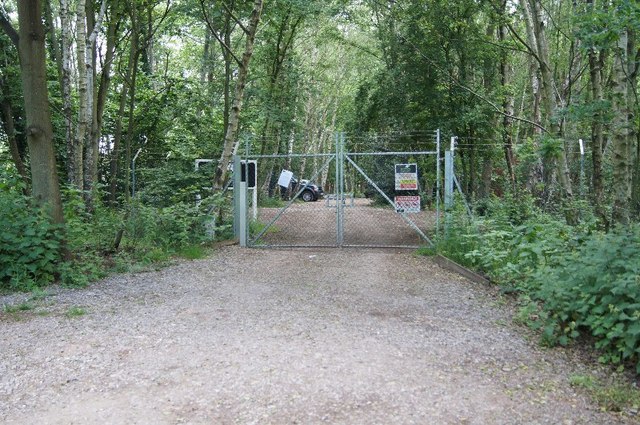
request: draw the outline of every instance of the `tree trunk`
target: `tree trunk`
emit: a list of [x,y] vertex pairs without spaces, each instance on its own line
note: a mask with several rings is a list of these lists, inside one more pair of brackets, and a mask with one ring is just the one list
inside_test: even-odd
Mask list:
[[614,58],[613,94],[612,105],[614,113],[613,128],[613,172],[614,182],[613,187],[614,197],[612,222],[627,225],[630,220],[631,184],[631,151],[630,136],[628,79],[627,75],[628,69],[628,32],[625,27],[620,34]]
[[480,189],[479,194],[480,199],[486,199],[491,195],[492,191],[493,162],[490,156],[485,156],[482,166],[482,184]]
[[132,74],[130,83],[127,131],[125,141],[125,199],[129,200],[131,196],[132,149],[135,115],[135,105],[136,83],[138,72],[138,66],[141,50],[137,50],[133,59]]
[[223,150],[216,169],[214,184],[214,190],[220,190],[226,181],[227,167],[230,161],[232,153],[237,142],[237,133],[239,125],[240,114],[242,107],[245,85],[246,85],[250,61],[253,53],[255,37],[258,27],[263,6],[263,0],[255,0],[253,9],[247,31],[245,49],[239,69],[238,74],[232,107],[231,108],[228,127],[225,136]]
[[13,114],[13,109],[9,100],[9,95],[6,84],[3,78],[0,76],[0,115],[4,128],[5,133],[7,134],[10,151],[12,159],[21,178],[25,184],[25,195],[29,194],[28,185],[29,181],[27,171],[19,151]]
[[71,52],[72,46],[71,23],[69,5],[69,0],[60,0],[60,14],[62,35],[61,40],[62,70],[61,83],[62,109],[65,125],[65,136],[67,152],[67,182],[72,183],[76,181],[75,163],[72,159],[75,155],[74,133],[72,116],[73,112],[71,93],[72,75],[72,71],[71,60],[72,56]]
[[223,96],[224,100],[223,119],[223,129],[225,136],[229,128],[229,122],[231,111],[231,90],[232,74],[233,72],[232,67],[233,55],[224,47],[226,46],[231,47],[231,38],[232,30],[230,13],[226,14],[224,29],[224,34],[223,34],[225,46],[221,46],[224,62],[224,75]]
[[[556,107],[557,107],[554,92],[555,82],[550,65],[549,53],[546,36],[544,21],[542,17],[542,5],[540,0],[529,0],[529,4],[533,19],[533,29],[535,34],[536,44],[535,48],[539,65],[540,72],[542,79],[542,103],[544,107],[546,128],[548,129],[552,137],[560,137],[561,135],[559,122],[555,119]],[[558,179],[563,191],[563,199],[566,221],[570,224],[577,224],[578,220],[575,210],[569,205],[573,195],[566,154],[563,141],[559,157],[556,161]]]
[[[137,65],[139,37],[136,24],[132,24],[132,30],[129,55],[127,68],[120,96],[118,116],[114,133],[113,149],[111,153],[110,168],[110,203],[115,206],[117,199],[117,186],[119,170],[120,151],[121,147],[123,121],[126,109],[129,90],[132,84],[133,76],[136,71]],[[132,16],[135,17],[135,11]]]
[[53,132],[49,105],[46,70],[45,36],[42,21],[41,0],[20,0],[18,4],[19,30],[19,52],[26,118],[26,135],[29,148],[32,180],[32,192],[35,199],[39,204],[47,208],[54,222],[59,223],[64,223],[60,190],[56,166],[55,153],[53,142]]
[[63,68],[62,70],[62,57],[59,40],[56,33],[56,29],[54,23],[52,10],[51,5],[51,0],[46,0],[43,2],[45,14],[45,20],[49,36],[49,40],[51,47],[52,53],[55,63],[57,67],[59,83],[62,89]]
[[603,116],[602,111],[604,100],[601,73],[604,66],[604,52],[597,53],[592,47],[589,51],[589,68],[591,88],[591,94],[595,105],[591,123],[591,134],[592,178],[592,194],[593,204],[597,215],[607,228],[608,226],[608,218],[603,204],[604,200],[603,157],[604,132],[603,127]]
[[72,155],[68,160],[72,162],[73,178],[71,182],[77,189],[82,190],[84,183],[83,169],[84,161],[84,148],[86,144],[86,139],[89,133],[91,119],[92,115],[90,101],[92,91],[88,75],[88,69],[91,68],[87,60],[87,49],[86,0],[78,0],[77,4],[76,19],[76,54],[78,78],[77,77],[78,105],[78,113],[76,133],[72,143],[73,145]]
[[[542,134],[541,93],[541,85],[539,73],[539,65],[536,58],[530,56],[529,61],[529,76],[531,84],[532,98],[532,111],[531,109],[532,121],[539,125],[533,127],[533,143],[536,150],[539,148],[538,138]],[[523,15],[527,36],[527,42],[531,50],[536,51],[537,47],[536,35],[534,29],[534,23],[532,11],[527,0],[520,0],[520,5],[523,11]],[[538,184],[544,181],[545,171],[543,162],[538,158],[529,171],[527,185],[528,189],[532,192],[536,191]]]
[[211,69],[211,35],[209,29],[205,34],[205,43],[204,41],[202,60],[200,75],[200,82],[204,84],[208,81],[208,75],[210,75]]
[[[627,49],[629,58],[633,58],[635,54],[635,60],[629,60],[628,82],[629,102],[629,123],[630,129],[629,142],[631,146],[635,140],[635,154],[634,163],[632,171],[632,191],[631,195],[632,211],[636,219],[640,216],[640,119],[635,115],[640,113],[637,93],[633,90],[638,86],[638,74],[640,71],[640,48],[637,47],[637,31],[630,28],[629,32],[628,49]],[[630,96],[632,92],[635,96]]]
[[[512,120],[510,117],[514,115],[514,98],[508,88],[511,83],[511,69],[507,50],[505,48],[500,55],[500,70],[501,84],[504,98],[502,103],[502,107],[504,114],[502,122],[502,141],[510,186],[512,193],[516,194],[515,157],[513,147]],[[499,26],[498,37],[500,43],[504,44],[506,39],[507,31],[507,26],[503,24]],[[506,15],[506,1],[503,0],[501,14]]]
[[[114,1],[108,27],[104,63],[101,71],[99,87],[97,93],[94,99],[93,112],[90,139],[90,145],[85,148],[85,163],[84,165],[85,173],[84,189],[86,194],[90,195],[94,188],[98,173],[98,160],[103,118],[109,86],[111,78],[111,70],[115,54],[120,17],[119,2]],[[96,50],[94,48],[94,68],[93,66],[94,79],[96,70],[95,63],[95,54]]]

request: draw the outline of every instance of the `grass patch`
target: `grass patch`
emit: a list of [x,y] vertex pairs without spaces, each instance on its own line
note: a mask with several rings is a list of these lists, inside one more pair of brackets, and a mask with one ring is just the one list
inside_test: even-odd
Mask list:
[[622,412],[629,409],[638,410],[640,407],[640,390],[629,383],[620,383],[616,382],[609,384],[604,384],[594,377],[589,375],[573,375],[568,379],[571,386],[582,389],[587,392],[603,411]]
[[31,297],[28,299],[31,301],[39,301],[43,300],[49,296],[50,295],[48,291],[44,289],[36,287],[31,292]]
[[[256,235],[263,231],[265,229],[266,225],[267,224],[257,221],[251,221],[249,225],[250,233],[250,235]],[[276,233],[280,231],[280,230],[277,226],[273,225],[267,229],[266,234]]]
[[159,248],[156,248],[151,250],[142,257],[142,262],[146,264],[162,264],[168,262],[170,259],[170,254],[164,250]]
[[192,245],[183,248],[177,252],[177,255],[182,258],[193,260],[202,259],[206,257],[208,253],[206,248],[200,245]]
[[416,250],[416,254],[420,256],[434,256],[438,253],[437,248],[430,246],[424,246],[422,247],[421,247]]
[[259,204],[258,202],[259,207],[266,208],[281,208],[285,206],[286,204],[284,201],[278,198],[274,198],[266,197],[268,198],[263,198],[259,199]]
[[66,318],[71,318],[83,316],[87,314],[86,310],[80,307],[70,307],[65,314]]
[[35,307],[34,305],[27,301],[26,301],[19,304],[13,305],[4,305],[3,310],[5,313],[12,314],[29,311],[34,309]]

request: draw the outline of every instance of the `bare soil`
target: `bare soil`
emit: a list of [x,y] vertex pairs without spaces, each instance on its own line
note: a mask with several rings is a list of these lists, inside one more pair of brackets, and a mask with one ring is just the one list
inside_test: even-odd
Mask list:
[[[591,373],[590,368],[561,350],[542,349],[512,322],[510,310],[494,291],[440,269],[427,258],[414,256],[410,251],[329,249],[262,250],[226,247],[204,260],[186,262],[158,271],[134,275],[117,275],[80,290],[54,288],[46,299],[32,302],[35,310],[0,314],[0,423],[8,424],[417,424],[596,424],[633,423],[634,418],[605,413],[569,384],[570,375]],[[19,305],[27,295],[0,297],[0,304]]]

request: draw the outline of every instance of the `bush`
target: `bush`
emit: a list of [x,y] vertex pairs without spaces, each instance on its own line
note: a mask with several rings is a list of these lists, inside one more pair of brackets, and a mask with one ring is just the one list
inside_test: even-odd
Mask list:
[[[104,207],[100,201],[101,195],[98,190],[93,194],[90,210],[87,205],[81,191],[70,188],[63,189],[65,227],[53,225],[45,212],[36,207],[32,200],[22,194],[24,185],[10,173],[0,169],[0,290],[30,290],[57,280],[64,285],[85,285],[106,275],[108,265],[117,266],[121,271],[127,269],[123,263],[146,265],[165,261],[175,254],[196,258],[205,254],[200,245],[211,240],[213,229],[218,237],[227,237],[230,225],[218,225],[214,230],[211,220],[221,207],[229,208],[222,195],[208,196],[200,205],[196,205],[191,195],[189,201],[182,202],[158,202],[154,205],[143,204],[138,198],[130,203],[126,211]],[[122,246],[124,252],[116,253],[114,242],[116,235],[123,232],[124,236]],[[68,256],[62,258],[63,246]]]
[[141,247],[160,248],[170,251],[179,250],[189,245],[202,243],[210,239],[208,226],[212,218],[203,206],[197,206],[193,203],[179,203],[163,208],[150,207],[137,202],[131,205],[125,232],[132,247],[143,248]]
[[464,265],[485,273],[508,292],[515,292],[524,306],[518,318],[536,328],[542,328],[544,342],[552,344],[567,344],[582,335],[587,335],[595,339],[595,347],[601,351],[600,361],[616,363],[635,362],[637,371],[640,375],[640,225],[619,228],[609,233],[597,232],[595,220],[589,220],[578,226],[569,226],[559,219],[539,211],[535,207],[515,208],[508,201],[502,206],[491,203],[485,206],[485,216],[468,221],[461,212],[451,217],[449,229],[438,246],[439,251]]
[[52,224],[46,212],[35,206],[30,198],[26,197],[21,193],[22,185],[17,181],[0,180],[0,284],[4,289],[19,290],[29,290],[53,281],[57,269],[56,265],[60,260],[60,252],[62,241],[62,233],[60,227]]
[[601,362],[620,363],[626,361],[637,362],[636,371],[640,373],[640,272],[640,224],[626,228],[619,228],[608,234],[595,234],[574,250],[558,253],[555,264],[540,267],[530,278],[536,299],[541,302],[542,309],[546,312],[545,335],[550,341],[565,344],[585,331],[597,339],[596,347],[602,350]]

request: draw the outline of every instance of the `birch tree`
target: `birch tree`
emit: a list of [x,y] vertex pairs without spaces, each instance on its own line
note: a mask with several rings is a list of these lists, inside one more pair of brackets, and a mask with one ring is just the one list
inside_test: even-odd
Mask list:
[[227,167],[231,159],[232,154],[237,143],[237,136],[244,95],[248,76],[249,67],[253,53],[255,39],[263,7],[263,0],[255,0],[249,21],[248,27],[241,26],[245,36],[245,49],[241,60],[237,61],[238,69],[234,95],[230,112],[229,121],[226,131],[221,155],[216,168],[213,186],[215,190],[220,190],[223,186],[226,180],[227,172]]

